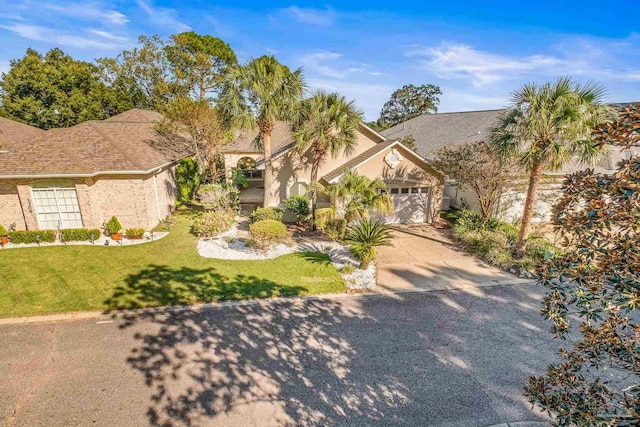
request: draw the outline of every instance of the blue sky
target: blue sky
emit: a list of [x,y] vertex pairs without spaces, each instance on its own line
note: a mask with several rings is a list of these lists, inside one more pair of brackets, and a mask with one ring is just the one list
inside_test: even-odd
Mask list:
[[231,44],[241,61],[270,52],[291,67],[303,66],[309,87],[338,91],[355,100],[370,120],[376,119],[380,109],[393,90],[405,84],[434,83],[442,87],[440,112],[498,108],[507,104],[510,92],[524,82],[553,80],[559,75],[571,75],[580,81],[595,80],[607,86],[609,101],[640,100],[640,31],[637,21],[640,11],[640,2],[635,0],[583,1],[544,0],[523,2],[505,1],[452,0],[433,2],[352,1],[343,3],[220,1],[189,0],[179,1],[141,0],[124,1],[92,0],[19,1],[0,0],[0,71],[8,69],[10,59],[22,56],[27,46],[43,52],[57,46],[77,58],[88,60],[98,57],[113,56],[123,49],[133,46],[139,34],[167,36],[176,32],[191,30],[220,37]]

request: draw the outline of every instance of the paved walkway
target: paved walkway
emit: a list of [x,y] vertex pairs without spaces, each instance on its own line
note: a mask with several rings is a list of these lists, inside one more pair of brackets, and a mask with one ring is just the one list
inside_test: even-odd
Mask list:
[[526,283],[530,281],[488,265],[479,259],[462,251],[442,232],[431,226],[395,226],[408,232],[393,231],[392,246],[378,248],[377,264],[378,268],[378,292],[392,292],[421,289],[439,290],[473,288],[506,284]]

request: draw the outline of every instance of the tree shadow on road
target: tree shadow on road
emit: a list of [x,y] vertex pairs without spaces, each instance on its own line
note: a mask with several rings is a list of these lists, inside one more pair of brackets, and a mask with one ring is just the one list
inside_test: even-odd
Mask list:
[[[507,298],[496,287],[476,291],[438,292],[419,296],[425,304],[416,305],[411,294],[350,300],[312,300],[267,301],[211,309],[165,310],[147,311],[118,318],[120,328],[131,331],[138,343],[127,359],[128,365],[143,375],[151,394],[146,417],[153,426],[244,425],[405,425],[460,424],[460,420],[474,420],[479,425],[518,420],[524,413],[533,418],[521,393],[525,378],[546,365],[548,359],[540,356],[541,349],[548,345],[539,314],[540,295],[523,289],[507,291]],[[114,307],[125,306],[141,292],[163,302],[168,290],[164,287],[178,275],[192,295],[190,287],[207,280],[223,280],[209,271],[182,269],[178,272],[159,265],[131,278],[132,291],[120,290],[114,297]],[[251,285],[255,278],[239,276],[237,280],[225,281],[226,293]],[[271,283],[256,291],[256,296],[278,294],[278,284]],[[205,286],[199,298],[217,297]],[[188,298],[174,292],[172,301],[187,302]],[[500,414],[493,409],[497,401],[506,407]],[[499,310],[508,310],[511,322],[506,322]]]

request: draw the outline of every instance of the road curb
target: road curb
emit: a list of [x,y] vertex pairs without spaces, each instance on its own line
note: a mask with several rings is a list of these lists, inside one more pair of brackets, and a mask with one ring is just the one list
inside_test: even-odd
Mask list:
[[[530,285],[536,283],[532,280],[515,279],[490,282],[484,282],[476,286],[458,287],[452,287],[443,289],[419,288],[389,290],[381,289],[374,291],[347,293],[349,292],[292,297],[284,297],[205,303],[190,305],[167,306],[133,309],[129,309],[106,311],[89,311],[60,313],[48,315],[39,315],[8,318],[0,318],[0,326],[7,325],[28,324],[49,323],[78,320],[99,319],[103,321],[150,313],[170,313],[186,311],[203,311],[228,307],[268,305],[286,302],[321,301],[347,299],[361,299],[377,297],[385,297],[402,294],[459,291],[474,289],[481,289],[486,287],[507,286]],[[518,427],[527,427],[524,425],[514,424]],[[505,423],[498,426],[505,426]]]

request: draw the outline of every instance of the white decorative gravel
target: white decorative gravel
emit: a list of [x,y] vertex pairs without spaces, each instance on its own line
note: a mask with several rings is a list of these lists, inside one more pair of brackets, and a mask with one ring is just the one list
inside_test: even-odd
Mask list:
[[169,232],[154,232],[152,237],[150,232],[146,232],[143,239],[128,239],[124,236],[121,241],[117,241],[113,240],[109,237],[103,235],[92,243],[89,241],[72,241],[64,243],[57,240],[52,243],[41,243],[39,246],[37,243],[27,244],[22,243],[20,244],[13,244],[9,242],[8,244],[4,245],[3,249],[26,248],[32,247],[63,246],[67,245],[70,246],[82,245],[97,246],[126,246],[137,245],[159,240],[163,238],[169,234]]
[[[203,257],[210,258],[232,260],[262,260],[271,259],[296,252],[314,252],[325,253],[339,271],[347,264],[356,266],[360,264],[345,245],[334,242],[319,242],[301,243],[291,246],[283,244],[275,245],[266,250],[260,250],[248,247],[245,240],[234,238],[237,232],[228,234],[224,237],[206,240],[200,239],[197,246],[198,253]],[[343,279],[349,289],[374,289],[376,284],[375,266],[372,262],[366,270],[357,268],[350,274],[342,274]]]

